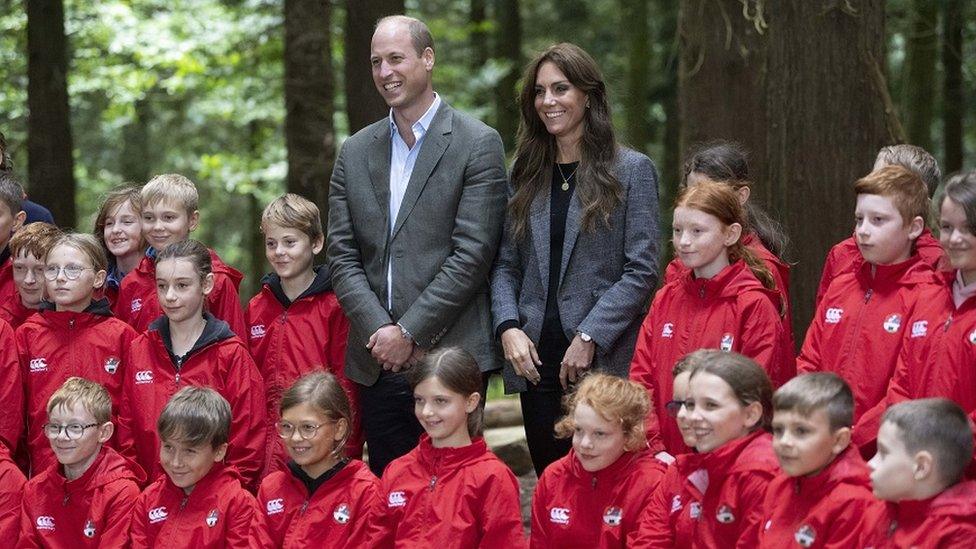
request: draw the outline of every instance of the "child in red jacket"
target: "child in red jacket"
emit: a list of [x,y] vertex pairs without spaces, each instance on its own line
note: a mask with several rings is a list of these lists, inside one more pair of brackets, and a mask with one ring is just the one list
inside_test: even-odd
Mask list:
[[94,225],[94,234],[102,245],[109,259],[109,266],[103,292],[114,311],[122,280],[139,265],[145,255],[146,242],[142,234],[142,202],[140,189],[133,186],[123,186],[109,192],[103,202],[97,214]]
[[227,453],[232,417],[231,405],[218,393],[210,388],[187,386],[176,393],[163,408],[157,423],[158,435],[161,442],[158,458],[166,474],[155,480],[139,497],[133,509],[131,532],[131,548],[166,547],[189,547],[198,549],[271,547],[271,542],[261,525],[260,512],[255,498],[243,488],[236,470],[221,463]]
[[918,298],[925,295],[940,283],[936,274],[914,250],[915,243],[925,226],[925,219],[929,210],[927,190],[922,180],[908,169],[898,166],[888,166],[871,173],[856,182],[855,236],[861,255],[855,271],[840,275],[832,281],[816,311],[797,362],[798,372],[834,372],[841,376],[852,388],[855,399],[855,421],[884,397],[893,374],[902,343],[911,332]]
[[[348,395],[353,409],[357,409],[357,386],[345,378],[343,371],[346,342],[349,324],[331,287],[330,275],[328,267],[313,267],[314,256],[321,251],[324,242],[319,211],[315,204],[295,194],[285,194],[274,201],[263,211],[261,227],[265,237],[265,255],[275,271],[263,278],[261,292],[251,299],[245,316],[249,330],[248,345],[265,382],[267,394],[268,432],[266,472],[284,470],[287,455],[276,430],[282,392],[302,375],[316,369],[323,369],[334,374]],[[362,439],[357,418],[352,416],[346,450],[347,457],[362,457]]]
[[4,413],[0,414],[0,443],[13,453],[21,442],[26,415],[24,400],[22,377],[17,355],[15,334],[7,322],[0,318],[0,402],[4,402]]
[[53,245],[63,233],[55,226],[44,222],[36,222],[22,228],[10,239],[9,248],[11,255],[13,278],[17,294],[12,299],[0,304],[0,318],[8,321],[13,328],[17,328],[39,309],[45,297],[46,289],[44,274],[45,258]]
[[[686,354],[701,348],[715,348],[742,353],[756,360],[776,382],[785,382],[793,373],[793,359],[788,337],[784,331],[772,276],[763,263],[740,241],[744,212],[734,192],[728,186],[714,183],[701,183],[683,190],[676,201],[673,238],[679,259],[691,270],[681,278],[667,284],[657,292],[650,310],[641,327],[629,376],[650,390],[656,418],[665,418],[664,406],[671,394],[671,370],[675,362]],[[681,436],[672,422],[660,422],[661,436],[669,453],[678,454],[683,449]],[[646,425],[656,425],[655,418],[648,418]]]
[[10,171],[0,171],[0,303],[4,303],[16,298],[16,291],[13,283],[12,266],[8,244],[11,237],[22,225],[27,215],[22,208],[24,193],[23,188]]
[[24,475],[13,460],[10,451],[4,442],[0,439],[0,539],[11,541],[15,541],[19,538],[21,505],[23,493],[23,488],[26,482]]
[[343,448],[350,434],[352,410],[344,389],[333,374],[319,371],[302,376],[281,397],[280,420],[275,427],[291,458],[285,470],[273,472],[262,481],[258,494],[259,507],[264,510],[266,523],[275,547],[296,548],[313,546],[338,548],[365,546],[367,528],[379,503],[379,481],[362,461],[343,457]]
[[[122,280],[115,309],[119,317],[129,323],[141,334],[163,313],[156,291],[155,255],[158,251],[172,244],[187,240],[199,223],[198,193],[194,184],[184,176],[176,174],[166,174],[153,177],[141,190],[142,210],[142,235],[150,246],[136,268]],[[226,322],[234,333],[245,341],[247,336],[243,313],[238,296],[238,288],[243,276],[240,272],[228,266],[211,250],[211,258],[213,277],[213,289],[207,297],[208,310],[217,318]]]
[[556,426],[557,436],[572,437],[573,446],[568,455],[550,465],[539,480],[532,500],[532,522],[530,546],[536,548],[559,547],[602,548],[625,547],[628,534],[636,527],[638,518],[664,474],[665,464],[654,456],[647,444],[643,422],[650,404],[645,389],[634,382],[603,374],[594,374],[586,377],[569,399],[566,416]]
[[963,473],[973,456],[973,437],[970,425],[962,409],[950,400],[933,398],[901,403],[891,407],[885,414],[877,439],[878,452],[869,462],[874,495],[888,502],[887,507],[868,516],[869,527],[859,547],[936,549],[971,548],[976,540],[976,481],[962,481]]
[[53,393],[71,376],[80,376],[103,385],[114,400],[113,419],[118,411],[122,381],[128,370],[123,355],[137,335],[128,325],[112,316],[106,300],[94,300],[94,294],[103,286],[107,261],[101,246],[91,234],[70,233],[60,237],[51,248],[45,259],[46,292],[51,301],[42,303],[41,309],[16,330],[17,347],[24,380],[28,421],[27,445],[30,455],[32,475],[47,469],[56,461],[49,442],[44,434],[46,404]]
[[111,420],[112,399],[102,385],[77,377],[71,377],[51,396],[47,406],[47,421],[43,430],[58,461],[31,479],[25,487],[20,523],[20,540],[17,547],[75,548],[80,547],[123,547],[127,545],[131,511],[139,493],[138,484],[146,480],[140,468],[105,445],[114,432]]
[[[773,278],[782,306],[782,318],[784,329],[792,345],[791,303],[789,289],[789,264],[780,257],[788,246],[789,238],[779,223],[774,220],[753,201],[749,201],[752,185],[746,153],[742,146],[734,142],[714,141],[703,145],[695,150],[684,166],[681,187],[692,186],[702,182],[722,183],[733,189],[745,214],[741,237],[743,245],[762,261]],[[667,283],[684,276],[689,269],[676,257],[667,265],[663,282]]]
[[406,373],[413,390],[416,416],[426,432],[415,449],[390,463],[382,476],[380,508],[370,526],[369,547],[382,549],[392,547],[526,547],[521,521],[518,481],[508,467],[489,451],[481,433],[483,412],[480,406],[482,379],[475,359],[461,348],[449,347],[431,353]]
[[125,377],[119,429],[121,452],[136,459],[153,480],[163,472],[158,464],[159,442],[154,427],[160,411],[172,395],[185,385],[200,385],[214,388],[229,401],[236,420],[231,427],[227,463],[237,469],[248,487],[256,490],[263,466],[266,437],[264,387],[259,373],[243,342],[231,332],[227,324],[204,311],[204,303],[214,284],[210,252],[196,240],[185,240],[164,248],[156,254],[156,272],[159,300],[165,313],[151,325],[149,330],[135,340],[126,354],[126,362],[134,365]]
[[[941,171],[935,158],[921,147],[907,144],[884,146],[878,153],[872,171],[876,171],[889,166],[900,166],[913,172],[924,182],[928,196],[934,195],[942,176]],[[861,253],[856,240],[856,235],[852,235],[831,248],[826,258],[816,295],[815,307],[819,306],[830,284],[840,275],[856,272],[860,263]],[[940,267],[944,254],[938,241],[926,226],[915,241],[915,250],[921,261],[937,271]]]
[[814,373],[798,376],[784,385],[773,396],[773,448],[783,471],[767,487],[760,539],[760,548],[841,548],[855,547],[863,530],[865,515],[881,504],[871,494],[869,470],[855,447],[850,444],[851,426],[853,422],[854,398],[850,388],[843,379],[832,373]]

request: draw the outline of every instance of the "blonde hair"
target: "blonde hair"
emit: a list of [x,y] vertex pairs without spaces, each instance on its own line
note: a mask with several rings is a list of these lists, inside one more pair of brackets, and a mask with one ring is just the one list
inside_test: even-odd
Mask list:
[[192,446],[208,443],[215,448],[228,441],[231,421],[231,408],[227,400],[216,391],[210,388],[195,386],[187,386],[176,393],[165,405],[157,421],[157,429],[160,440],[178,440]]
[[915,217],[920,217],[927,222],[929,207],[928,191],[922,179],[914,172],[899,165],[890,165],[874,171],[856,181],[854,188],[856,194],[869,194],[883,196],[890,199],[902,218],[903,226],[908,226]]
[[19,258],[22,252],[25,257],[29,254],[42,261],[62,234],[61,230],[54,225],[44,222],[34,222],[22,227],[11,238],[8,244],[11,258]]
[[283,394],[279,410],[282,415],[288,409],[303,404],[309,404],[334,422],[345,418],[347,426],[345,435],[333,450],[333,456],[340,456],[353,428],[353,415],[348,396],[338,381],[335,375],[324,371],[315,371],[302,376],[290,387]]
[[191,180],[181,174],[164,174],[155,176],[143,186],[140,193],[143,207],[149,207],[165,200],[173,201],[184,208],[189,216],[198,210],[199,196],[196,186]]
[[646,446],[644,419],[651,405],[650,398],[645,388],[632,381],[614,376],[599,373],[586,376],[577,389],[566,400],[566,414],[555,426],[556,436],[562,438],[572,437],[576,427],[573,415],[577,405],[582,403],[588,405],[607,421],[620,424],[624,433],[626,450],[632,451]]
[[915,145],[907,144],[899,144],[882,147],[879,151],[875,161],[875,169],[885,166],[897,165],[909,169],[920,177],[926,186],[929,194],[934,193],[942,178],[942,172],[935,158],[923,148]]
[[286,228],[290,228],[299,230],[308,236],[313,243],[323,236],[321,217],[319,208],[312,202],[296,194],[286,193],[273,201],[264,209],[261,222],[261,228],[264,232],[266,225],[271,224]]
[[57,238],[49,248],[45,257],[45,262],[52,251],[60,246],[64,246],[73,248],[77,250],[87,257],[91,263],[94,271],[106,271],[108,263],[105,250],[101,244],[94,235],[83,233],[66,233]]
[[69,377],[52,395],[48,401],[46,411],[49,416],[58,407],[70,408],[79,403],[91,414],[99,425],[109,422],[111,418],[112,400],[107,390],[101,384],[79,377]]

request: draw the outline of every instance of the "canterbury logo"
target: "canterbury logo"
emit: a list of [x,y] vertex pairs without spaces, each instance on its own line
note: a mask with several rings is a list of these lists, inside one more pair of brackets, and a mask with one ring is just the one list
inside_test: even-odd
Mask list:
[[843,309],[839,308],[828,308],[825,313],[825,322],[829,324],[836,324],[840,322],[843,313]]
[[666,338],[673,338],[673,332],[674,324],[670,322],[663,324],[662,330],[661,337]]
[[283,512],[284,508],[283,499],[280,498],[278,499],[269,500],[266,504],[266,514],[269,515],[275,514]]
[[551,522],[558,524],[569,524],[570,513],[569,509],[555,507],[550,510],[550,518]]
[[250,331],[250,337],[253,339],[258,339],[264,337],[266,333],[265,327],[262,323],[258,325],[251,326]]
[[150,523],[157,523],[166,520],[168,516],[165,506],[155,508],[148,510],[148,518]]
[[395,491],[389,493],[388,498],[388,507],[391,508],[398,507],[402,507],[406,505],[407,500],[404,491]]
[[135,384],[147,384],[153,382],[153,372],[150,370],[145,370],[143,371],[137,371],[135,374]]
[[924,320],[920,320],[912,323],[911,333],[910,338],[924,337],[927,335],[927,329],[928,321]]
[[131,301],[130,308],[130,312],[137,312],[141,310],[142,306],[142,299],[140,298],[136,298]]
[[38,516],[36,520],[36,525],[37,529],[42,530],[55,530],[55,522],[53,516]]
[[45,358],[42,357],[40,358],[31,359],[29,363],[29,368],[31,372],[36,372],[47,371],[48,366]]

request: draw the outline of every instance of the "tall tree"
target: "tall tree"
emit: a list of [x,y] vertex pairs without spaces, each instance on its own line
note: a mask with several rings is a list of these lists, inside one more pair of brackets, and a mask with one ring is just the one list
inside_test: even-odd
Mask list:
[[48,206],[59,225],[74,226],[76,219],[74,165],[67,78],[68,73],[67,40],[64,30],[64,8],[62,0],[31,0],[26,3],[27,14],[28,92],[28,133],[27,142],[29,186],[32,198]]
[[495,96],[496,116],[494,126],[504,141],[506,150],[512,151],[518,126],[519,116],[516,87],[522,65],[521,45],[522,39],[520,8],[520,0],[495,0],[495,16],[497,24],[495,35],[495,57],[507,63],[507,69],[504,76],[497,83]]
[[943,21],[942,63],[944,72],[943,95],[943,136],[945,151],[943,172],[948,174],[963,169],[963,123],[965,103],[963,81],[963,25],[964,21],[963,0],[946,0]]
[[648,19],[648,0],[621,0],[621,27],[623,31],[627,55],[626,76],[626,86],[624,100],[624,112],[626,120],[626,139],[632,147],[644,151],[650,140],[650,127],[648,122],[649,76],[649,66],[651,57],[650,38]]
[[385,16],[404,13],[404,0],[371,0],[364,2],[360,0],[346,0],[346,18],[344,38],[345,56],[345,64],[344,68],[345,82],[346,111],[349,122],[349,130],[351,134],[388,114],[389,109],[377,91],[373,82],[369,64],[370,44],[376,21]]
[[932,149],[932,122],[934,117],[937,56],[938,52],[938,4],[936,0],[913,0],[911,10],[911,26],[906,43],[904,116],[909,141],[928,150]]
[[486,0],[470,0],[469,18],[471,29],[469,42],[471,51],[470,60],[471,67],[476,70],[482,67],[488,60],[490,52],[486,46],[489,40],[487,28],[487,5]]
[[285,136],[288,164],[287,191],[302,195],[317,204],[324,217],[328,210],[328,187],[335,155],[335,139],[333,123],[333,77],[331,61],[330,3],[324,0],[285,0],[284,89],[286,110],[285,119]]
[[884,0],[865,0],[856,5],[832,0],[781,0],[774,2],[727,0],[682,0],[681,8],[682,53],[679,83],[684,143],[703,138],[737,139],[752,150],[752,168],[756,185],[753,197],[782,221],[793,239],[791,285],[797,341],[801,341],[813,310],[813,299],[825,253],[831,245],[849,234],[853,197],[850,183],[868,171],[879,147],[904,137],[890,107],[883,65],[884,23]]

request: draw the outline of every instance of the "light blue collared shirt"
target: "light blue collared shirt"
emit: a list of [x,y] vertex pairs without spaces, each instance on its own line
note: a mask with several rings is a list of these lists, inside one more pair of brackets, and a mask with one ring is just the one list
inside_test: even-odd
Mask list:
[[[439,96],[435,91],[433,102],[424,114],[411,128],[415,139],[414,147],[409,148],[398,131],[392,108],[389,115],[391,135],[390,192],[389,215],[389,225],[388,230],[392,233],[400,207],[420,150],[430,125],[441,103]],[[389,257],[387,278],[388,309],[392,311],[392,298],[393,258]]]

